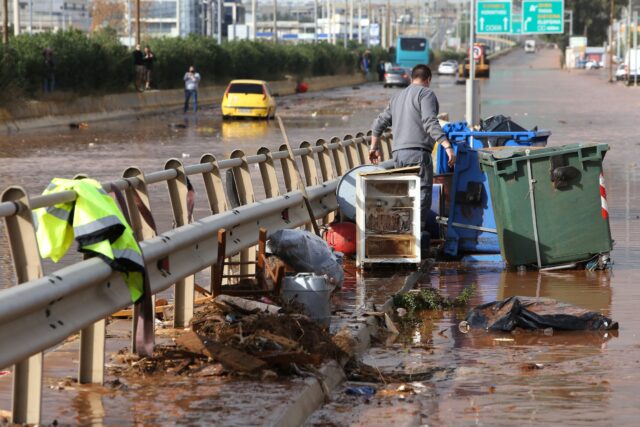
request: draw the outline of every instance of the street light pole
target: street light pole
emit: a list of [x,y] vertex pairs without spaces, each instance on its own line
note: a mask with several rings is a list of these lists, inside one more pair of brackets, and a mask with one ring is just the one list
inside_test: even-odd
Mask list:
[[314,0],[314,42],[317,43],[318,41],[318,17],[319,19],[318,12],[318,0]]
[[469,59],[469,77],[466,83],[466,118],[470,127],[477,123],[479,112],[479,103],[478,88],[475,76],[475,60],[473,55],[475,38],[475,0],[470,0],[470,15],[469,38],[469,47],[468,51]]
[[8,35],[9,37],[8,30],[8,0],[3,0],[3,44],[7,45],[8,43]]
[[223,40],[221,39],[223,38],[222,33],[223,10],[223,0],[217,0],[217,38],[218,44],[222,44]]
[[252,14],[252,29],[251,38],[254,42],[256,40],[257,30],[257,28],[256,7],[257,0],[251,0]]
[[609,73],[608,80],[610,83],[613,82],[613,51],[612,47],[613,37],[614,10],[614,0],[610,0],[610,15],[608,36],[608,47]]
[[20,34],[20,9],[19,0],[13,0],[13,6],[14,28],[14,35],[17,35],[16,36]]
[[277,0],[273,0],[273,39],[274,43],[278,44],[277,27]]

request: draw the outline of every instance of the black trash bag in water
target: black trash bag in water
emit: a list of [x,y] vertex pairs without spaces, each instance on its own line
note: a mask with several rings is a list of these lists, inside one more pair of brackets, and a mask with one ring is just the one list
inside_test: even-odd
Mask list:
[[471,310],[467,315],[465,319],[469,327],[508,332],[518,328],[529,330],[553,328],[555,330],[573,331],[584,330],[618,330],[618,323],[596,312],[590,311],[548,298],[542,298],[516,296],[500,301],[496,301],[478,306]]

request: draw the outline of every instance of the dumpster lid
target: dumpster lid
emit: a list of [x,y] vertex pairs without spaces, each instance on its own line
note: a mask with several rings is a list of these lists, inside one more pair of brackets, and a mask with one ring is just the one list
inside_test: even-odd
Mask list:
[[594,143],[590,144],[575,143],[558,146],[548,147],[525,147],[519,146],[497,147],[486,148],[478,150],[479,160],[484,163],[492,163],[493,161],[530,156],[539,156],[537,155],[547,156],[558,155],[595,147],[599,153],[609,150],[608,144],[599,143],[599,144]]

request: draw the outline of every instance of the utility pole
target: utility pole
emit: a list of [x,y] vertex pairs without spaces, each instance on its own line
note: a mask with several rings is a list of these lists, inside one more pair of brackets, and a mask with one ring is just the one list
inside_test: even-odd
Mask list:
[[475,77],[475,61],[473,53],[475,38],[475,0],[470,0],[470,15],[469,38],[469,45],[468,49],[469,61],[469,77],[466,83],[466,119],[470,128],[478,122],[479,109],[479,101],[478,86]]
[[[348,19],[348,5],[347,0],[345,0],[344,13],[344,18],[343,22],[344,24],[344,28],[343,47],[347,49],[347,40],[348,24],[349,26]],[[340,28],[341,32],[342,28]]]
[[176,27],[177,37],[181,37],[181,16],[182,0],[176,0]]
[[256,11],[257,7],[256,6],[257,0],[251,0],[252,14],[252,26],[251,39],[256,42],[257,28],[257,24]]
[[3,44],[6,45],[8,44],[8,35],[9,37],[8,30],[8,0],[3,0]]
[[20,9],[19,0],[13,0],[13,11],[14,31],[14,35],[16,36],[20,34]]
[[141,42],[141,34],[140,15],[140,9],[141,11],[140,4],[140,0],[136,0],[136,44],[140,44]]
[[277,0],[273,0],[273,39],[274,43],[278,44],[277,27]]

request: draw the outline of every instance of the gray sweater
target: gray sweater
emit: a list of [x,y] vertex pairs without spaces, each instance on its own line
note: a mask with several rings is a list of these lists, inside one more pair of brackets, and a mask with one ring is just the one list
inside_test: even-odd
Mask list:
[[374,121],[372,127],[372,134],[379,137],[388,127],[393,126],[393,151],[408,148],[420,148],[431,152],[436,141],[440,142],[446,138],[437,118],[439,111],[439,103],[433,91],[420,85],[412,84],[391,98],[388,106]]

